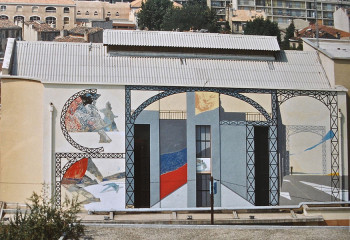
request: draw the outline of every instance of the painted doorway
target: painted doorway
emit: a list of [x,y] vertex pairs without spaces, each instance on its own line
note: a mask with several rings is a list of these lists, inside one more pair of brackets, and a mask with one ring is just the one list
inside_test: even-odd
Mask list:
[[257,127],[257,125],[254,129],[254,134],[255,156],[255,206],[269,206],[269,144],[268,139],[269,127]]
[[134,161],[134,174],[135,184],[134,188],[135,196],[135,208],[150,208],[150,124],[135,124],[134,133],[135,138],[134,151],[135,156]]

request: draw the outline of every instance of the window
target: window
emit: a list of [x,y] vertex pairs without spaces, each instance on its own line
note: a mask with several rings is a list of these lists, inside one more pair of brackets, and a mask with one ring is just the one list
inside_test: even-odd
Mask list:
[[22,16],[15,16],[14,18],[14,22],[24,22],[24,17]]
[[64,9],[64,13],[69,13],[70,11],[69,7],[65,7]]
[[47,12],[54,13],[56,12],[56,8],[54,7],[46,7],[45,11]]
[[2,5],[0,8],[0,11],[6,11],[6,6]]
[[94,13],[94,16],[97,16],[98,14],[98,12],[96,10]]
[[77,15],[81,15],[81,11],[77,11]]
[[116,16],[119,16],[119,12],[116,12]]
[[38,6],[33,6],[32,8],[32,12],[38,12],[39,8]]
[[196,126],[196,157],[199,158],[211,158],[211,139],[210,126],[204,125],[198,125],[200,126]]
[[4,15],[0,15],[0,19],[3,20],[8,20],[8,16]]
[[40,21],[40,17],[38,16],[31,16],[30,19],[30,21]]
[[86,10],[85,15],[89,15],[89,11],[87,11]]
[[23,6],[17,6],[16,9],[17,12],[22,12],[23,10]]
[[54,17],[46,17],[46,23],[50,25],[54,25],[55,28],[56,22],[56,18]]
[[107,16],[111,16],[111,13],[109,12],[108,11]]
[[206,125],[197,125],[196,128],[196,207],[206,207],[210,206],[209,182],[211,173],[211,131],[210,126]]
[[65,25],[68,25],[69,23],[69,17],[64,17],[63,21]]

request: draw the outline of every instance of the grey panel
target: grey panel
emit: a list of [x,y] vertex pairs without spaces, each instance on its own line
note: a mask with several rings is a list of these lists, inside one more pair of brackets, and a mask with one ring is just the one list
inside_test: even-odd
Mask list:
[[221,125],[220,129],[221,133],[221,162],[222,166],[221,171],[221,183],[245,199],[246,199],[246,147],[246,126]]
[[171,153],[177,152],[186,148],[186,120],[160,120],[160,133],[159,131],[160,139],[160,154]]

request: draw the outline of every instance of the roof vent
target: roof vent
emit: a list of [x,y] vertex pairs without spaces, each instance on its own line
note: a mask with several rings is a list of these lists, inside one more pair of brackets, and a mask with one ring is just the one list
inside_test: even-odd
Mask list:
[[275,70],[275,68],[273,62],[269,61],[268,64],[269,70]]

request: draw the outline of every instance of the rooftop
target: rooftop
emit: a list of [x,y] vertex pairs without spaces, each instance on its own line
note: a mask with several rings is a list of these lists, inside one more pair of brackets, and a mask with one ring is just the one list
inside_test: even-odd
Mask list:
[[314,48],[319,50],[323,53],[329,57],[333,59],[343,59],[350,60],[350,40],[327,39],[319,39],[319,48],[317,48],[317,40],[313,38],[312,39],[308,39],[306,38],[302,40]]
[[69,84],[131,85],[183,86],[266,89],[331,90],[328,80],[320,63],[316,52],[288,51],[277,52],[275,61],[265,60],[189,58],[163,57],[145,57],[117,56],[109,54],[104,44],[78,43],[43,42],[34,42],[18,41],[10,54],[11,43],[7,49],[5,59],[13,59],[12,70],[12,75],[37,79],[44,83]]
[[71,34],[82,35],[82,37],[85,33],[86,31],[89,35],[90,34],[97,32],[102,31],[104,30],[102,28],[94,27],[90,27],[78,26],[73,28],[68,31]]
[[[326,26],[322,25],[319,25],[318,28],[320,37],[328,38],[334,36],[332,37],[337,38],[337,34],[340,34],[340,38],[346,38],[350,37],[350,33],[341,30]],[[300,36],[298,37],[314,37],[316,27],[315,24],[310,24],[309,26],[299,31],[298,35]]]
[[22,28],[13,23],[13,21],[5,20],[0,20],[0,28],[3,29],[20,29]]
[[32,25],[35,30],[39,32],[55,32],[59,31],[59,30],[50,26],[49,24],[41,22],[33,21],[26,21],[25,24],[29,26],[30,25]]
[[73,5],[75,4],[73,0],[0,0],[0,5],[1,3],[16,4],[20,4],[18,3],[24,4],[28,4],[32,5],[39,4],[47,4],[64,5]]
[[246,50],[280,51],[280,49],[276,37],[267,36],[263,36],[223,34],[209,33],[187,32],[177,32],[155,31],[132,31],[125,30],[121,31],[111,30],[105,30],[103,34],[104,44],[110,45],[127,46],[136,46],[159,47],[190,48],[200,48]]
[[71,42],[82,43],[86,43],[87,41],[82,37],[69,36],[61,37],[59,36],[54,39],[55,42]]

